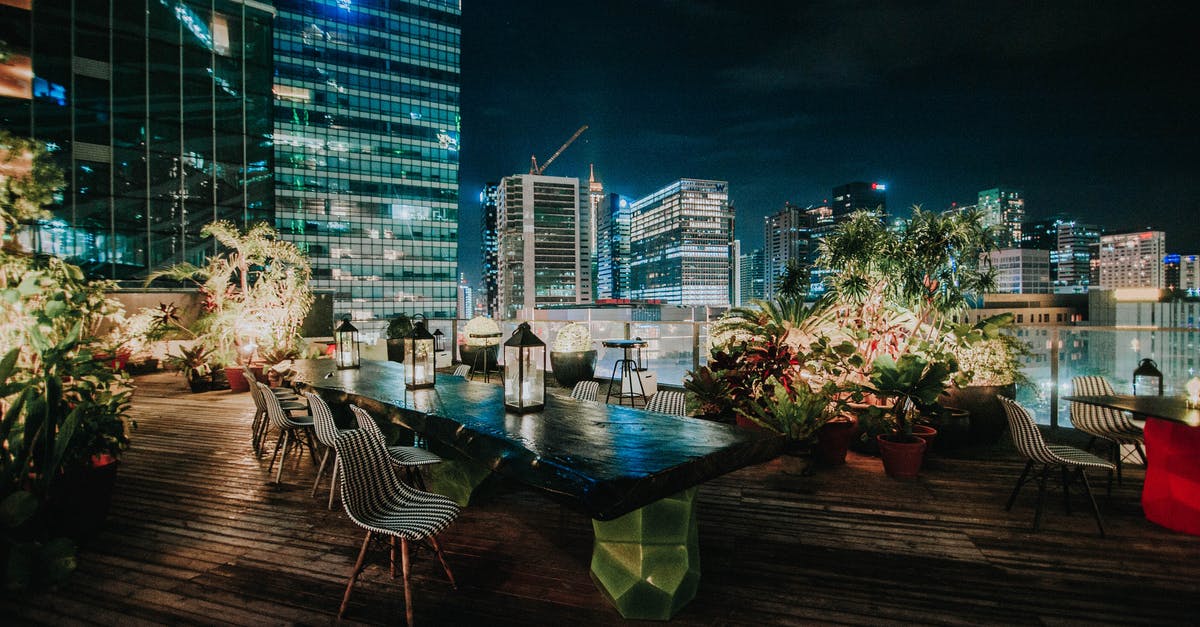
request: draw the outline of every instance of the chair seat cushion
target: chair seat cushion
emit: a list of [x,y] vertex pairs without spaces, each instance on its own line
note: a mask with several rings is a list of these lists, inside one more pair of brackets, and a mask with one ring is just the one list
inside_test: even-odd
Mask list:
[[444,460],[435,454],[419,447],[403,446],[392,446],[387,448],[388,453],[393,463],[402,466],[412,466],[425,465],[439,463]]
[[1110,471],[1115,469],[1115,465],[1092,454],[1077,448],[1062,445],[1048,444],[1045,447],[1062,463],[1073,466],[1080,466],[1088,468],[1093,468]]
[[454,501],[442,495],[414,490],[411,499],[403,498],[398,494],[384,502],[375,504],[369,511],[356,516],[351,513],[351,518],[361,526],[376,532],[418,540],[435,534],[446,528],[459,515],[460,509]]

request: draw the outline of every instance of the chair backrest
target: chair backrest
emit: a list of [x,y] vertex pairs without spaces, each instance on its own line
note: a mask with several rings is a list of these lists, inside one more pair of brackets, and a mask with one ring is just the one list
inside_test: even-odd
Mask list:
[[308,399],[308,405],[313,418],[315,432],[319,441],[326,446],[333,447],[338,430],[331,411],[328,405],[319,395],[309,392],[304,392],[304,396]]
[[365,410],[351,403],[350,408],[354,414],[359,428],[360,429],[370,434],[378,440],[380,444],[386,447],[387,443],[386,438],[378,425],[372,416]]
[[396,495],[411,502],[416,493],[398,479],[385,447],[374,435],[363,429],[340,431],[335,440],[335,449],[343,471],[341,480],[342,500],[345,510],[350,517],[361,524],[365,518],[386,509],[387,504],[394,503]]
[[[1135,432],[1139,429],[1124,413],[1118,410],[1085,403],[1071,402],[1070,407],[1070,420],[1076,428],[1089,434],[1103,436],[1117,432]],[[1075,394],[1089,396],[1114,394],[1112,387],[1103,376],[1079,376],[1072,379]]]
[[680,416],[686,416],[686,401],[685,394],[681,392],[666,390],[660,390],[653,395],[647,403],[645,409],[648,411],[658,412]]
[[571,394],[572,398],[579,400],[596,401],[598,395],[599,383],[594,381],[580,381],[574,387]]
[[267,408],[261,392],[257,385],[250,385],[249,388],[257,411],[267,413]]
[[279,429],[290,429],[299,426],[298,424],[289,419],[288,414],[282,407],[278,399],[266,384],[251,381],[250,386],[258,386],[259,395],[265,407],[272,424]]
[[460,364],[460,365],[456,367],[452,374],[455,376],[464,377],[468,377],[472,368],[468,365],[464,364]]
[[1014,444],[1020,454],[1028,458],[1047,463],[1052,463],[1056,460],[1048,451],[1042,435],[1033,418],[1025,408],[1013,400],[1002,396],[997,396],[1005,411]]

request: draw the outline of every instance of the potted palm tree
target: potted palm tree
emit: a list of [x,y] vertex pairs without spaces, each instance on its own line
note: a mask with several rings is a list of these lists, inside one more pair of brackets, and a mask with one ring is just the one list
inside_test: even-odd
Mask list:
[[560,329],[555,338],[550,351],[550,360],[555,379],[561,386],[571,388],[578,382],[593,379],[597,355],[588,325],[572,321]]

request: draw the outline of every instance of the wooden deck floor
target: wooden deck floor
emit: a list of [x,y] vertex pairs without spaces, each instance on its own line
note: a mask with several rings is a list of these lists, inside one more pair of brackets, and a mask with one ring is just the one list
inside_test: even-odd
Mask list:
[[[672,621],[682,625],[854,623],[858,624],[1193,623],[1200,619],[1200,538],[1172,533],[1143,520],[1138,499],[1142,473],[1135,468],[1102,506],[1110,536],[1101,540],[1082,501],[1066,516],[1060,498],[1050,499],[1041,533],[1031,534],[1034,491],[1028,491],[1009,514],[1002,505],[1022,464],[1002,451],[986,461],[933,458],[919,481],[904,484],[884,477],[878,460],[852,455],[849,465],[802,476],[793,457],[736,472],[706,485],[699,491],[702,573],[700,595]],[[106,529],[81,552],[79,570],[59,591],[0,600],[4,624],[318,624],[332,622],[362,536],[338,508],[331,512],[309,494],[315,469],[307,458],[288,464],[282,485],[273,485],[248,446],[251,397],[223,392],[188,395],[180,378],[158,375],[142,378],[134,409],[139,426],[119,474],[118,491]],[[587,517],[539,493],[503,483],[482,502],[468,507],[442,538],[461,587],[453,591],[428,552],[417,552],[413,572],[416,620],[423,624],[610,624],[622,621],[588,579],[592,532]],[[403,588],[388,577],[383,554],[378,554],[357,588],[348,615],[349,622],[403,623]]]

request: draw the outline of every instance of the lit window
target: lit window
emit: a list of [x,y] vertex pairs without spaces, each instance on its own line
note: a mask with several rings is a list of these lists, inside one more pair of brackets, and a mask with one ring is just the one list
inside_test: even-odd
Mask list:
[[218,54],[228,56],[230,51],[230,42],[228,22],[226,16],[219,13],[214,13],[212,17],[212,26],[213,50]]

